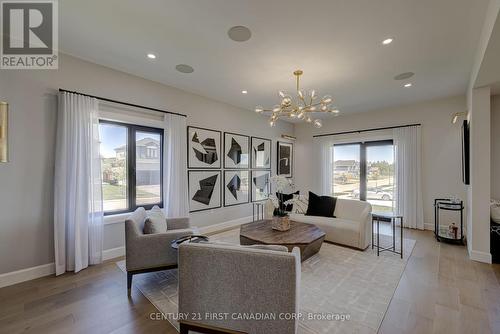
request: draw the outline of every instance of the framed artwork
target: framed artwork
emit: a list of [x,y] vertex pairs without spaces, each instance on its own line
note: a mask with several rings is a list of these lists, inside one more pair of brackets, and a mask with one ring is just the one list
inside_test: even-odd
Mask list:
[[257,137],[251,137],[251,151],[252,159],[251,157],[252,168],[257,169],[271,169],[271,140]]
[[225,132],[224,135],[224,168],[231,169],[250,169],[250,158],[249,153],[250,137],[248,136],[233,133]]
[[248,203],[249,203],[250,191],[249,170],[224,170],[224,205],[225,207]]
[[221,208],[221,181],[222,174],[220,170],[190,170],[188,173],[190,212],[194,212],[218,208]]
[[293,171],[293,144],[285,142],[277,142],[277,175],[282,175],[286,177],[292,177]]
[[265,200],[269,198],[270,192],[270,183],[271,171],[262,171],[255,170],[251,171],[252,193],[252,202],[256,202]]
[[207,129],[190,126],[187,128],[188,164],[188,168],[197,169],[206,169],[208,168],[221,169],[221,136],[222,138],[221,131]]

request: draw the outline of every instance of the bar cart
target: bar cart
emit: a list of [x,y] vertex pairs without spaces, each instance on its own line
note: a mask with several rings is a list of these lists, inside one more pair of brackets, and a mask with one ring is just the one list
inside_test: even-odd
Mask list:
[[[440,198],[434,200],[435,216],[435,229],[434,231],[437,242],[443,241],[447,242],[460,244],[464,244],[463,223],[463,212],[464,208],[463,201],[456,201],[458,200]],[[454,223],[447,225],[442,224],[440,221],[440,212],[443,211],[451,211],[459,213],[460,217],[460,224],[459,226]]]

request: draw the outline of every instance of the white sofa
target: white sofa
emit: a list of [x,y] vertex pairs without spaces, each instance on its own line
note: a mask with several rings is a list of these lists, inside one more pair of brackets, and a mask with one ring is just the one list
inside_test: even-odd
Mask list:
[[326,233],[325,240],[326,241],[355,248],[363,250],[367,248],[371,243],[372,223],[372,206],[367,202],[356,200],[351,200],[338,198],[337,200],[334,214],[336,218],[332,218],[315,216],[310,216],[294,213],[290,214],[290,219],[299,222],[314,224]]

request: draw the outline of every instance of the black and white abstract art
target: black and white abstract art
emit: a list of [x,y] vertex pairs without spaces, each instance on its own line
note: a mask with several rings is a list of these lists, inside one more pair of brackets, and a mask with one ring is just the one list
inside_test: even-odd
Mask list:
[[190,208],[190,212],[194,212],[199,211],[217,208],[221,207],[221,179],[222,175],[220,170],[216,170],[212,171],[208,170],[204,171],[200,170],[190,170],[188,173]]
[[224,168],[231,169],[249,169],[249,162],[250,158],[249,153],[249,141],[250,141],[248,136],[225,132],[224,135]]
[[277,174],[286,177],[292,177],[293,167],[293,143],[279,142],[277,144]]
[[252,192],[252,201],[255,202],[265,200],[269,198],[270,190],[270,183],[271,171],[255,171],[255,170],[251,172]]
[[198,168],[202,169],[211,168],[221,169],[221,132],[219,131],[195,127],[189,126],[187,130],[188,132],[188,168]]
[[247,203],[249,202],[250,193],[249,172],[248,170],[243,171],[239,170],[224,170],[224,207]]
[[271,169],[271,140],[257,137],[252,137],[251,142],[252,168],[259,169]]

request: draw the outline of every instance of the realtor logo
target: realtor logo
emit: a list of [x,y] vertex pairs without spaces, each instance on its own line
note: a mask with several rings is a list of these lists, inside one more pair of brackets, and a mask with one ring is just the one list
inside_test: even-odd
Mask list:
[[1,1],[1,16],[2,20],[1,29],[2,42],[0,58],[1,56],[0,68],[5,69],[58,69],[58,28],[57,21],[58,17],[57,8],[57,0],[47,1]]

